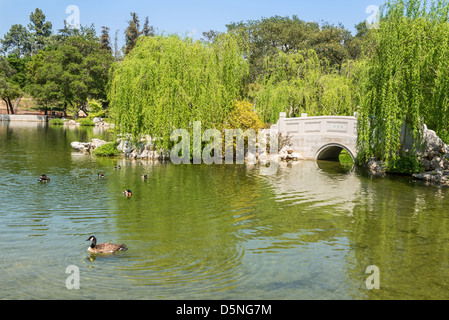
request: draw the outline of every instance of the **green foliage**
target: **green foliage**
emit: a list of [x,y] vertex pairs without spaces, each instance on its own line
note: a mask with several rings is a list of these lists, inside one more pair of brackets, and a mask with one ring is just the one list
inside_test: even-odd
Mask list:
[[237,101],[235,104],[234,109],[229,115],[225,123],[225,127],[228,129],[241,129],[244,131],[248,129],[252,129],[256,132],[264,127],[264,124],[261,120],[259,116],[254,109],[254,105],[246,101]]
[[110,28],[103,26],[102,27],[102,34],[99,40],[101,47],[101,49],[108,51],[111,53],[112,53],[112,48],[111,48],[109,32]]
[[1,40],[2,48],[1,48],[4,53],[14,53],[20,56],[27,56],[31,55],[32,47],[32,37],[29,31],[25,27],[20,24],[16,24],[11,26],[10,30],[6,33],[3,39]]
[[419,142],[423,123],[435,131],[443,138],[449,137],[449,129],[447,125],[449,118],[449,26],[448,20],[449,2],[445,0],[428,2],[416,0],[405,1],[398,0],[384,4],[382,8],[380,27],[374,34],[376,45],[372,57],[367,65],[362,88],[362,101],[359,114],[358,135],[359,160],[363,162],[373,156],[395,165],[401,156],[400,151],[402,143],[401,128],[405,125],[411,129],[414,135],[415,141]]
[[131,17],[131,21],[128,21],[128,26],[125,32],[125,36],[126,44],[124,50],[125,55],[129,54],[136,44],[140,36],[155,36],[155,31],[153,26],[149,25],[149,19],[150,18],[146,17],[144,25],[141,31],[140,28],[140,23],[138,15],[134,12],[130,13]]
[[47,18],[41,9],[36,8],[35,11],[30,14],[30,23],[27,28],[29,29],[33,38],[32,52],[37,52],[45,46],[46,42],[46,38],[50,37],[52,33],[52,23],[44,20]]
[[253,87],[250,97],[256,102],[256,106],[264,121],[274,123],[278,120],[280,112],[286,112],[290,116],[298,116],[302,113],[307,113],[311,116],[326,115],[352,115],[355,109],[355,99],[353,82],[349,77],[343,76],[327,65],[320,62],[318,56],[314,50],[287,53],[279,52],[277,55],[265,58],[264,77],[260,78]]
[[81,126],[95,126],[95,124],[92,120],[88,119],[81,119],[79,122]]
[[117,156],[121,154],[121,152],[117,149],[118,143],[107,143],[99,147],[93,151],[93,154],[97,156],[109,157],[110,156]]
[[413,155],[402,155],[389,162],[386,168],[386,172],[392,173],[409,174],[413,174],[418,173],[424,171],[424,168],[417,156]]
[[[338,68],[346,59],[355,58],[360,50],[358,47],[362,44],[359,42],[351,42],[352,38],[352,34],[341,25],[336,26],[324,23],[321,27],[317,22],[306,22],[294,15],[291,17],[285,17],[275,16],[258,20],[250,20],[245,22],[231,23],[227,25],[228,32],[236,33],[242,35],[248,51],[248,59],[250,66],[250,74],[249,78],[251,82],[255,82],[260,75],[264,75],[265,69],[265,59],[278,54],[280,52],[285,54],[300,51],[306,51],[311,49],[316,52],[320,62],[325,62]],[[350,55],[353,51],[354,56]]]
[[56,119],[58,118],[54,119],[53,119],[49,121],[49,124],[52,125],[64,125],[64,121],[60,119]]
[[88,117],[88,119],[92,120],[95,118],[105,118],[107,111],[104,109],[102,104],[101,101],[99,101],[95,99],[88,99],[88,109],[90,113]]
[[13,101],[17,99],[19,100],[24,94],[22,86],[25,86],[26,80],[22,78],[22,70],[20,70],[20,62],[17,61],[21,59],[15,59],[16,56],[11,56],[11,59],[6,59],[0,55],[0,97],[6,104],[9,113],[13,114],[14,110]]
[[193,121],[201,121],[204,129],[221,128],[228,115],[233,109],[234,101],[241,99],[245,78],[248,72],[247,64],[243,58],[237,38],[227,34],[217,38],[213,44],[206,44],[187,38],[183,39],[177,36],[161,37],[141,37],[135,47],[120,64],[113,65],[109,95],[110,113],[120,131],[138,137],[142,134],[163,138],[157,142],[168,150],[170,143],[169,134],[177,128],[191,129]]
[[345,149],[344,148],[340,154],[339,159],[340,163],[345,164],[353,164],[354,162],[354,161],[351,155]]
[[58,46],[43,50],[34,56],[28,66],[28,70],[31,82],[29,90],[30,94],[38,101],[41,106],[46,106],[52,108],[68,108],[73,107],[73,111],[84,110],[87,114],[87,109],[88,99],[97,99],[101,100],[106,98],[106,87],[108,79],[109,68],[113,61],[112,54],[105,50],[101,50],[99,42],[79,37],[69,37],[63,43]]

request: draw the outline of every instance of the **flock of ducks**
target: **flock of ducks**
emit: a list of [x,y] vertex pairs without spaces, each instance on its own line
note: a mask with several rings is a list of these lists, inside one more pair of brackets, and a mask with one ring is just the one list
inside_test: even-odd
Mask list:
[[[90,236],[86,241],[91,241],[91,244],[88,249],[88,252],[95,254],[103,254],[114,253],[120,251],[124,251],[128,250],[125,244],[101,243],[97,244],[97,240],[94,236]],[[42,174],[38,180],[39,182],[46,183],[50,182],[51,179],[45,174]],[[124,196],[129,198],[132,197],[132,192],[129,188],[123,192]],[[98,178],[105,178],[105,173],[98,173]],[[141,176],[143,180],[147,180],[149,176],[145,174]],[[120,170],[123,166],[119,165],[114,170]]]

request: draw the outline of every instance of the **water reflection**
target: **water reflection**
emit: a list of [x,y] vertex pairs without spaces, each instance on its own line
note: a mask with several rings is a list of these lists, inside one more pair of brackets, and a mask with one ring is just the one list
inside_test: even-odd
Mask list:
[[[9,244],[3,246],[0,262],[0,298],[117,299],[124,296],[131,299],[368,299],[447,298],[447,281],[449,224],[447,214],[448,190],[409,183],[406,177],[374,179],[336,163],[305,161],[281,164],[276,175],[265,175],[262,167],[241,165],[179,165],[112,158],[100,158],[74,153],[70,146],[71,141],[89,141],[93,138],[104,138],[107,132],[94,132],[93,128],[32,127],[0,124],[0,184],[2,188],[0,195],[0,232]],[[105,257],[88,255],[85,239],[93,234],[105,242],[126,243],[130,251]],[[65,268],[70,265],[79,266],[82,275],[80,292],[65,291]],[[369,292],[364,285],[368,265],[377,265],[381,273],[381,290]],[[37,184],[37,179],[44,172],[52,178],[48,185]],[[126,189],[133,190],[133,197],[127,200],[122,193]],[[106,178],[98,179],[97,172],[104,172]],[[146,181],[141,179],[142,174],[149,175]],[[113,170],[120,163],[123,170]]]

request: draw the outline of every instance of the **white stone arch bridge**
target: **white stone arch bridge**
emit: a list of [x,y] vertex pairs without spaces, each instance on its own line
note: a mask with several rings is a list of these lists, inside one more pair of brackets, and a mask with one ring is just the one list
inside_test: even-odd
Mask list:
[[305,159],[338,161],[340,153],[344,149],[355,159],[357,152],[356,148],[357,136],[357,121],[356,117],[346,116],[328,116],[308,117],[305,113],[301,117],[293,118],[287,118],[285,113],[281,113],[278,122],[270,128],[284,135],[288,134],[291,138],[292,148]]

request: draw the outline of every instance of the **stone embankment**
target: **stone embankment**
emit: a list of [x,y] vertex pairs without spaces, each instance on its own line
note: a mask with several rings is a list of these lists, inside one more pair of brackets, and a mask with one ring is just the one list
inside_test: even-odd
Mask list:
[[[433,130],[430,130],[424,125],[423,140],[423,145],[422,150],[418,152],[418,159],[423,167],[424,171],[413,175],[415,179],[424,181],[430,184],[444,185],[449,186],[449,146],[442,141]],[[368,171],[373,175],[380,176],[386,175],[386,170],[383,162],[373,158],[368,162],[367,167]]]
[[412,175],[414,178],[428,182],[443,185],[449,186],[449,146],[442,141],[436,134],[434,131],[425,128],[424,135],[425,146],[423,152],[418,156],[424,168],[424,172]]
[[[96,127],[105,127],[112,128],[116,125],[105,122],[104,119],[100,118],[94,118],[92,121]],[[64,125],[69,126],[79,126],[82,124],[73,120],[69,120],[64,122]]]
[[88,153],[92,152],[96,149],[107,143],[106,141],[98,139],[93,139],[92,142],[85,143],[83,142],[72,142],[71,145],[72,148],[80,152]]
[[[156,150],[154,140],[150,136],[146,136],[136,142],[128,136],[117,139],[118,144],[117,148],[125,157],[132,159],[139,159],[161,161],[165,161],[170,159],[170,153],[163,150]],[[250,163],[259,162],[263,164],[270,160],[279,162],[280,161],[297,161],[305,159],[301,155],[295,152],[291,146],[287,145],[287,146],[282,147],[278,154],[271,155],[266,152],[259,150],[257,150],[256,154],[253,154],[247,150],[245,154],[245,160]],[[91,142],[86,143],[84,142],[72,142],[72,148],[81,152],[93,152],[94,150],[107,142],[95,139]]]

